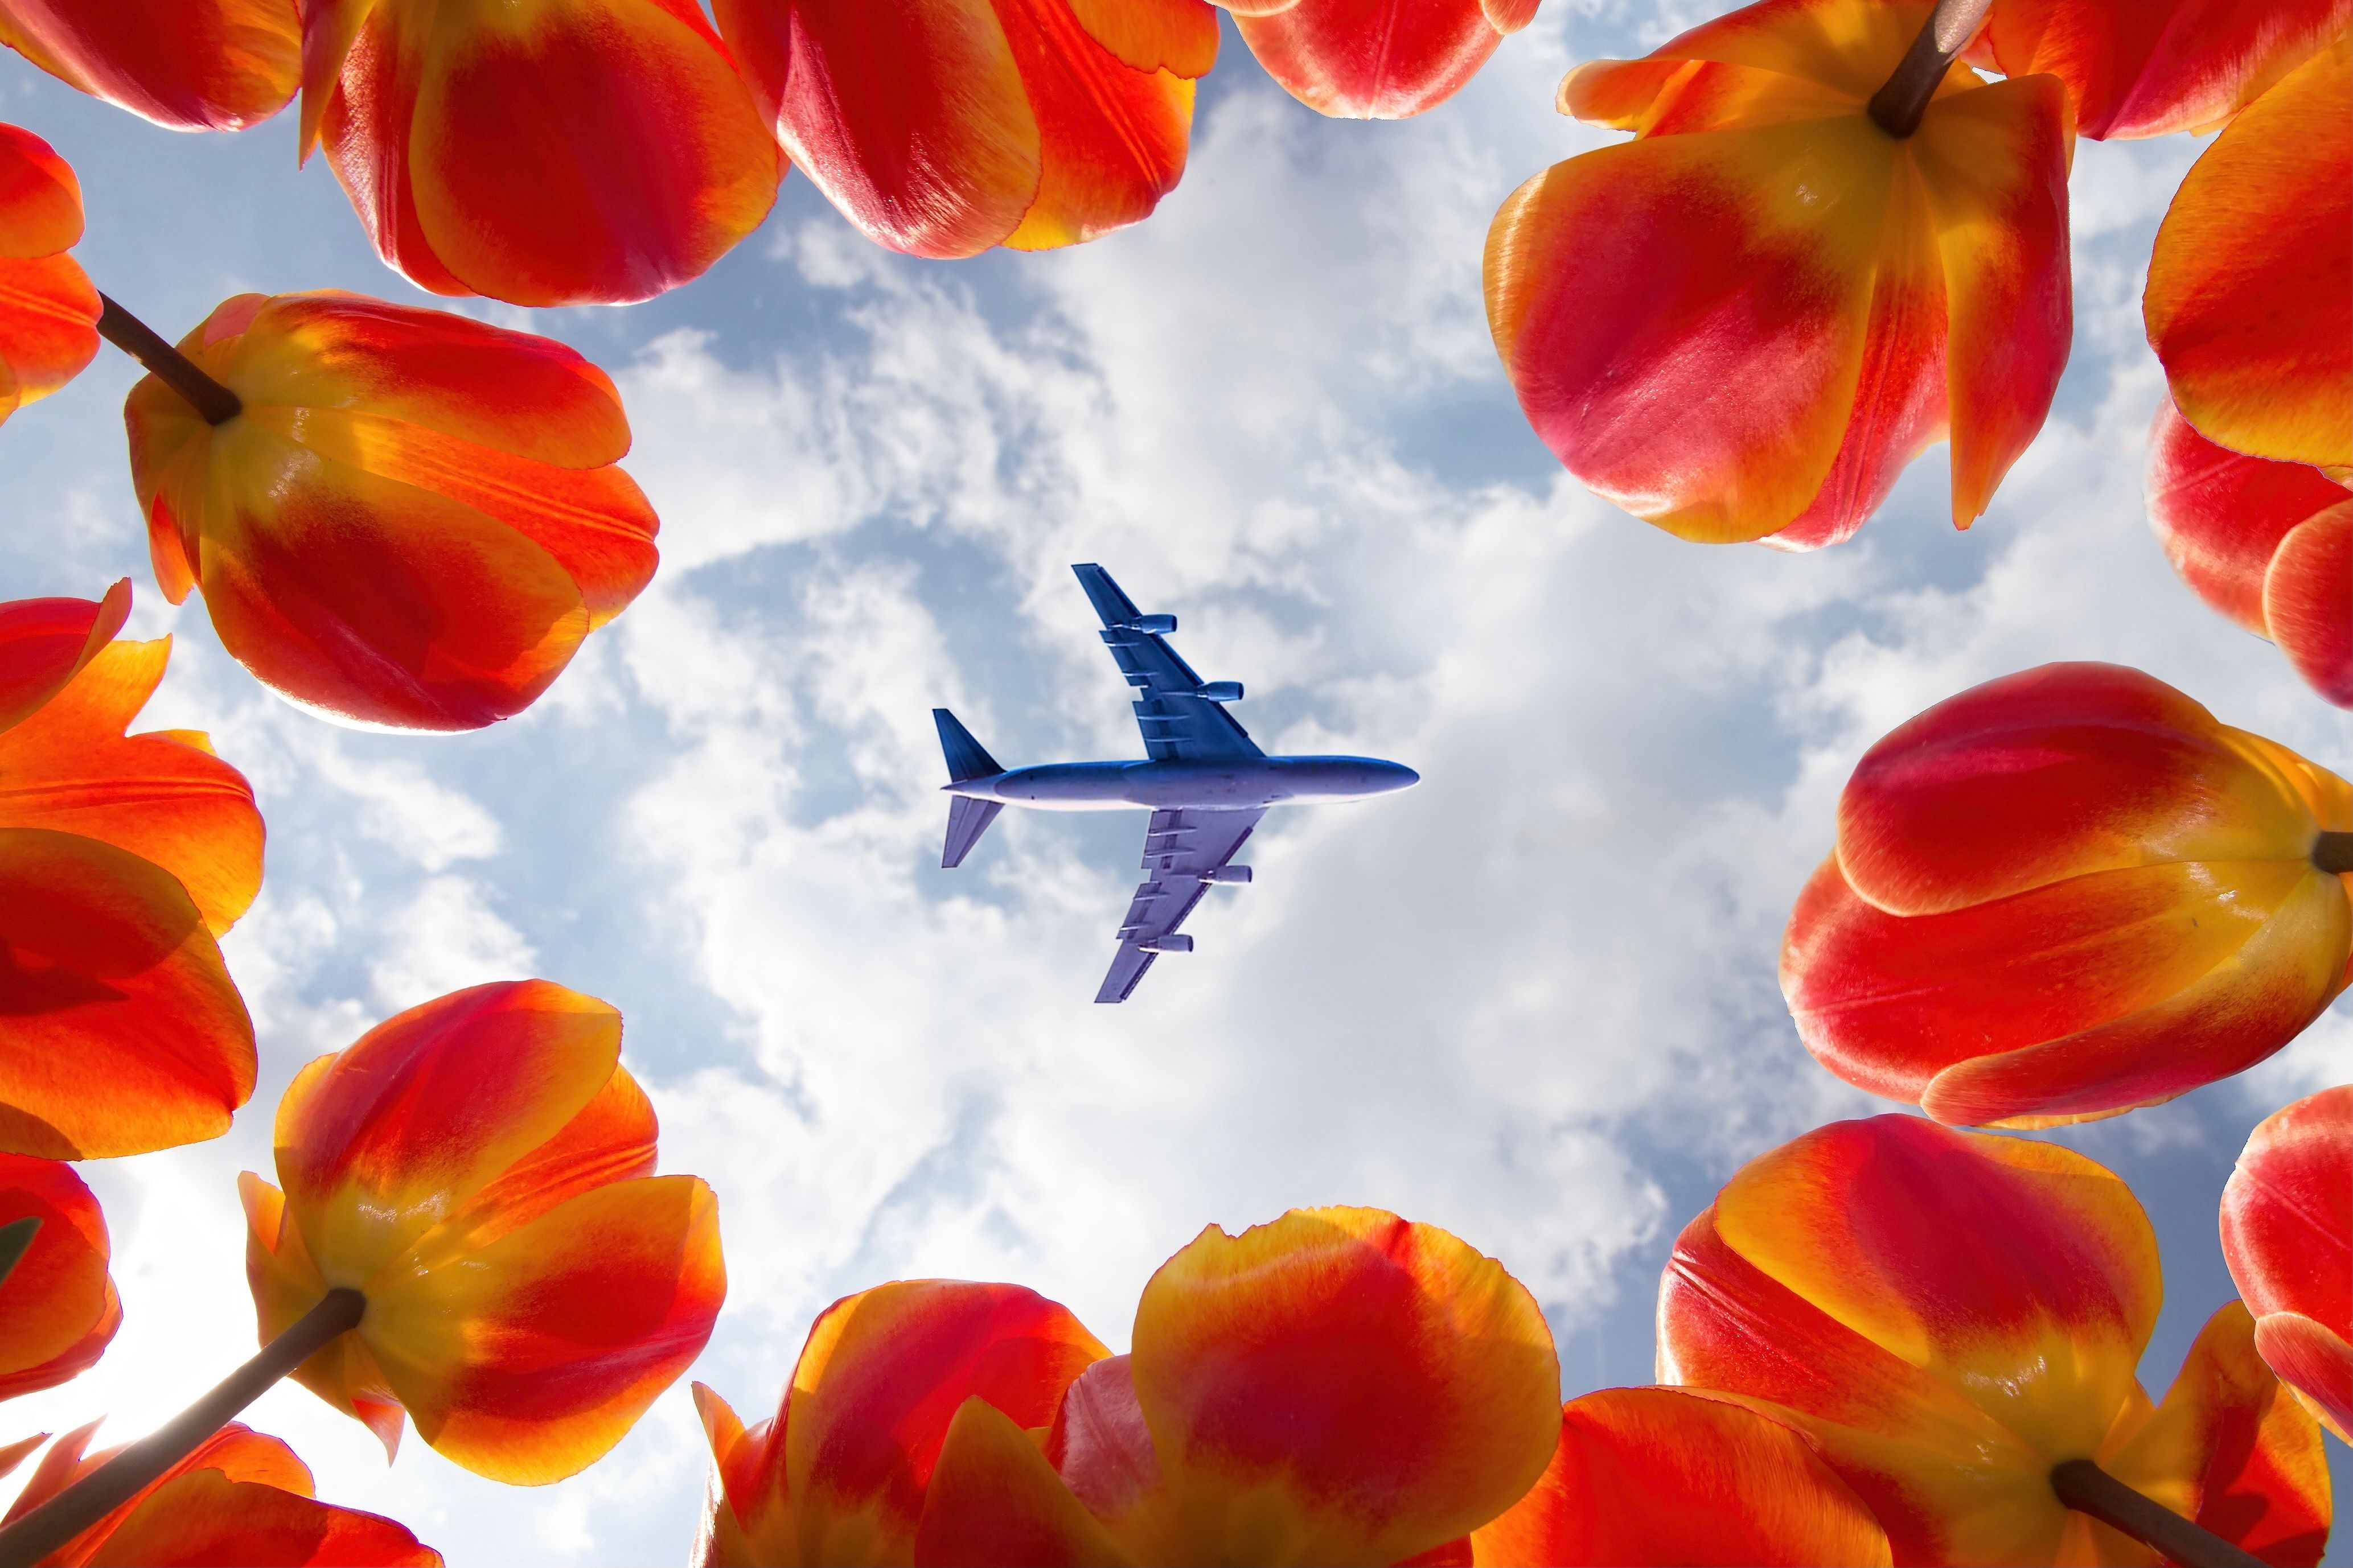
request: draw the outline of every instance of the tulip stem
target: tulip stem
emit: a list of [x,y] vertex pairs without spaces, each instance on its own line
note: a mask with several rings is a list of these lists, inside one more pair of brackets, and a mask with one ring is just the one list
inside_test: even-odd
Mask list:
[[2313,865],[2324,872],[2337,874],[2353,873],[2353,831],[2323,831],[2318,836],[2310,857]]
[[1870,118],[1890,135],[1899,140],[1909,137],[1917,128],[1935,92],[1945,79],[1952,60],[1976,35],[1990,7],[1991,0],[1940,0],[1894,73],[1868,102]]
[[338,1336],[359,1325],[366,1302],[360,1291],[338,1287],[220,1384],[150,1436],[130,1445],[54,1496],[0,1529],[0,1568],[30,1568],[105,1518],[195,1450],[263,1393]]
[[176,391],[211,425],[220,426],[242,413],[242,402],[231,389],[214,379],[183,353],[101,292],[101,310],[96,331]]
[[2050,1474],[2052,1489],[2063,1503],[2150,1547],[2181,1568],[2263,1568],[2259,1559],[2105,1472],[2091,1459],[2073,1459],[2058,1464]]

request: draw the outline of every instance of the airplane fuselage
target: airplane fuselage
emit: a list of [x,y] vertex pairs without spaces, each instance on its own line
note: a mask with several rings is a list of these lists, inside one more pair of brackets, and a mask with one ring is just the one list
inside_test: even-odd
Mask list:
[[1401,789],[1419,781],[1419,773],[1396,763],[1353,756],[1272,756],[1247,759],[1071,763],[1020,768],[944,786],[947,793],[1018,806],[1062,811],[1219,809],[1254,809],[1290,804],[1317,804],[1359,800]]

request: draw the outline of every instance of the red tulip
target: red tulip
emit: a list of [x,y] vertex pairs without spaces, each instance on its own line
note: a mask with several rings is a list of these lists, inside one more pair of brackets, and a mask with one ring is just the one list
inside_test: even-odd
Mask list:
[[140,382],[126,405],[132,471],[160,585],[175,604],[198,586],[224,646],[262,680],[299,703],[371,725],[432,730],[475,729],[522,710],[557,677],[589,632],[619,614],[653,574],[657,521],[640,490],[614,465],[629,447],[628,427],[611,380],[565,345],[441,312],[328,292],[228,300],[180,348],[241,402],[243,411],[215,426],[156,376]]
[[2270,1116],[2253,1131],[2224,1192],[2221,1211],[2221,1243],[2230,1271],[2255,1320],[2254,1343],[2271,1367],[2315,1415],[2342,1440],[2353,1441],[2353,1088],[2338,1087],[2312,1095]]
[[1234,16],[1240,33],[1260,63],[1297,100],[1329,117],[1397,119],[1419,114],[1444,101],[1466,85],[1506,36],[1526,26],[1536,11],[1536,0],[1217,0]]
[[2242,456],[2200,436],[2168,400],[2161,405],[2152,431],[2147,488],[2150,518],[2175,569],[2209,605],[2278,645],[2307,684],[2339,706],[2353,707],[2353,495],[2316,468]]
[[2119,5],[2105,0],[1996,0],[1986,32],[1989,49],[2003,73],[2012,77],[2048,71],[2066,83],[2078,132],[2095,139],[2144,137],[2210,129],[2221,123],[2348,25],[2353,10],[2345,0],[2142,0]]
[[[100,297],[78,264],[65,253],[82,237],[83,221],[79,185],[70,167],[40,138],[13,125],[0,124],[0,423],[22,405],[58,389],[85,367],[96,353]],[[0,10],[0,29],[5,26],[5,12]]]
[[772,206],[782,166],[742,81],[694,0],[539,0],[528,5],[438,6],[427,0],[309,0],[304,8],[301,145],[305,155],[321,142],[382,258],[420,288],[446,295],[479,294],[534,306],[643,300],[694,279],[759,224]]
[[295,0],[0,0],[0,40],[67,84],[174,130],[238,130],[269,117],[288,103],[298,81],[301,26]]
[[2341,33],[2242,110],[2190,169],[2158,230],[2143,301],[2146,328],[2182,415],[2208,439],[2253,457],[2345,469],[2353,465],[2353,40]]
[[2353,944],[2353,888],[2316,862],[2325,833],[2353,830],[2353,786],[2271,742],[2221,724],[2189,698],[2139,672],[2102,664],[2060,664],[2001,679],[1945,700],[1891,732],[1867,752],[1841,797],[1837,847],[1801,894],[1784,941],[1780,979],[1802,1038],[1825,1067],[1870,1091],[1915,1102],[1939,1121],[2028,1127],[2093,1119],[2163,1100],[2254,1065],[2298,1034],[2347,984]]
[[604,1455],[703,1347],[725,1290],[713,1195],[696,1177],[654,1175],[656,1124],[651,1106],[618,1061],[620,1016],[606,1004],[539,980],[476,986],[406,1011],[301,1070],[280,1101],[276,1126],[277,1188],[248,1173],[239,1183],[248,1221],[248,1272],[266,1343],[339,1288],[364,1295],[364,1317],[302,1363],[295,1377],[396,1447],[406,1413],[427,1442],[459,1465],[498,1480],[536,1485],[570,1476]]
[[1916,0],[1764,0],[1695,28],[1641,59],[1584,64],[1562,84],[1562,110],[1637,134],[1634,141],[1571,158],[1525,184],[1504,205],[1488,237],[1484,286],[1493,336],[1525,411],[1555,456],[1594,491],[1682,538],[1810,548],[1848,538],[1877,507],[1914,455],[1950,436],[1954,521],[1968,527],[2042,426],[2064,363],[2072,329],[2065,184],[2071,142],[2063,88],[2046,75],[1986,84],[1955,63],[1908,136],[1892,136],[1867,110],[1931,13]]
[[130,584],[126,578],[112,584],[100,602],[57,598],[0,602],[0,731],[4,731],[42,706],[112,640],[126,621],[131,603]]
[[2055,1144],[1947,1130],[1917,1118],[1889,1116],[1822,1127],[1746,1164],[1679,1237],[1662,1285],[1660,1371],[1665,1382],[1720,1393],[1798,1428],[1885,1527],[1896,1562],[1921,1563],[2147,1563],[2147,1552],[2061,1502],[2054,1470],[2083,1459],[2174,1511],[2282,1568],[2317,1562],[2327,1533],[2330,1493],[2316,1426],[2255,1356],[2248,1311],[2233,1301],[2209,1321],[2163,1404],[2154,1404],[2135,1379],[2162,1296],[2155,1237],[2138,1204],[2111,1172]]
[[840,5],[828,0],[714,0],[718,23],[790,158],[868,237],[897,250],[934,258],[970,256],[996,245],[1038,250],[1087,240],[1145,217],[1181,176],[1187,152],[1195,79],[1211,68],[1219,43],[1215,11],[1203,0],[912,0],[887,5]]
[[0,1226],[31,1218],[40,1222],[28,1247],[0,1283],[0,1400],[68,1382],[96,1363],[120,1326],[120,1300],[108,1270],[111,1245],[97,1200],[68,1164],[0,1152]]

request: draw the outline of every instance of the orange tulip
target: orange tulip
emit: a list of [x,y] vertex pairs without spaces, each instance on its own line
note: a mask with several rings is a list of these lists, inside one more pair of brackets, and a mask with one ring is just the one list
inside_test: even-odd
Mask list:
[[2353,466],[2353,40],[2341,33],[2242,110],[2191,167],[2158,230],[2143,300],[2146,329],[2182,415],[2207,438],[2249,456],[2345,469]]
[[69,1165],[56,1162],[0,1152],[0,1226],[31,1218],[40,1222],[28,1247],[0,1284],[0,1400],[68,1382],[96,1363],[121,1325],[121,1304],[108,1268],[111,1247],[97,1200]]
[[875,242],[917,256],[968,257],[997,245],[1036,250],[1084,241],[1145,218],[1176,183],[1186,161],[1195,79],[1211,68],[1219,41],[1215,10],[1203,0],[918,0],[886,5],[840,5],[828,0],[715,0],[715,16],[786,153],[849,219]]
[[128,584],[118,584],[102,605],[49,599],[0,606],[0,670],[24,658],[0,682],[0,710],[39,704],[0,732],[0,1012],[10,1019],[0,1051],[0,1149],[47,1158],[81,1159],[141,1152],[220,1135],[251,1092],[257,1066],[251,1026],[215,942],[256,897],[261,874],[262,828],[248,784],[195,731],[123,732],[163,678],[170,642],[107,642],[129,607]]
[[479,985],[406,1011],[300,1071],[280,1104],[275,1162],[283,1191],[249,1173],[239,1181],[249,1226],[248,1272],[266,1343],[339,1288],[364,1294],[364,1317],[304,1362],[294,1376],[396,1448],[406,1412],[427,1444],[465,1468],[501,1481],[536,1485],[570,1476],[604,1455],[703,1347],[725,1290],[713,1194],[699,1178],[654,1175],[656,1123],[650,1104],[618,1061],[621,1018],[609,1005],[541,980]]
[[2216,445],[2197,433],[2168,399],[2160,408],[2151,434],[2147,489],[2151,521],[2176,571],[2209,605],[2278,645],[2307,684],[2339,706],[2353,707],[2353,495],[2316,468],[2244,456]]
[[589,632],[619,613],[652,576],[657,521],[641,491],[614,466],[629,447],[628,426],[611,380],[565,345],[455,316],[334,292],[229,299],[180,344],[183,353],[235,394],[243,410],[215,426],[154,375],[135,386],[126,405],[132,472],[160,585],[174,604],[199,586],[223,645],[259,679],[299,703],[371,725],[441,731],[477,728],[522,710],[556,678]]
[[1828,1468],[1796,1431],[1739,1405],[1667,1387],[1600,1390],[1564,1405],[1558,1447],[1543,1478],[1509,1511],[1471,1535],[1474,1563],[1504,1568],[1661,1565],[1887,1564],[1891,1560],[1886,1534],[1854,1493]]
[[2307,1097],[2266,1118],[2253,1132],[2224,1190],[2221,1211],[2221,1242],[2232,1278],[2255,1319],[2254,1343],[2267,1363],[2339,1439],[2353,1442],[2353,1088],[2337,1087]]
[[1747,1163],[1679,1237],[1662,1284],[1659,1363],[1665,1382],[1718,1392],[1798,1428],[1885,1527],[1896,1562],[1925,1563],[2145,1563],[2148,1551],[2061,1502],[2054,1470],[2084,1459],[2168,1509],[2283,1568],[2316,1563],[2327,1534],[2330,1494],[2317,1426],[2254,1354],[2251,1317],[2234,1301],[2208,1322],[2162,1405],[2152,1402],[2135,1377],[2162,1296],[2155,1237],[2139,1205],[2114,1173],[2071,1151],[2035,1141],[1952,1131],[1916,1118],[1888,1116],[1824,1126]]
[[759,224],[773,205],[782,166],[744,87],[695,0],[527,0],[499,5],[437,5],[431,0],[311,0],[303,6],[301,153],[323,142],[330,162],[383,258],[420,288],[446,295],[479,294],[533,306],[640,301],[696,278]]
[[747,1429],[714,1391],[697,1384],[695,1394],[713,1454],[709,1507],[693,1558],[699,1568],[754,1568],[756,1564],[910,1562],[931,1478],[952,1421],[966,1399],[977,1399],[1020,1428],[1050,1424],[1071,1381],[1108,1352],[1065,1309],[1019,1287],[925,1279],[887,1284],[836,1302],[815,1323],[776,1416]]
[[1217,0],[1234,16],[1240,33],[1261,65],[1299,101],[1326,116],[1362,119],[1400,119],[1435,108],[1466,85],[1506,36],[1525,26],[1536,11],[1535,0]]
[[1866,110],[1931,14],[1918,0],[1765,0],[1699,26],[1640,60],[1588,62],[1562,85],[1562,111],[1637,133],[1637,140],[1567,160],[1519,187],[1499,211],[1486,244],[1485,290],[1492,333],[1525,413],[1555,456],[1596,492],[1683,539],[1810,548],[1851,537],[1919,451],[1949,435],[1955,523],[1968,526],[2042,424],[2065,361],[2072,328],[2065,183],[2071,145],[2063,89],[2047,75],[1987,84],[1955,63],[1909,136],[1891,136]]
[[[95,355],[100,301],[79,265],[64,253],[81,238],[83,221],[79,184],[69,165],[42,139],[13,125],[0,124],[0,423],[22,405],[55,391],[79,373]],[[0,10],[0,29],[5,29],[5,12]]]
[[171,129],[236,131],[268,118],[288,103],[296,86],[300,62],[300,25],[295,0],[0,0],[0,41],[77,89],[109,101]]
[[2042,71],[2059,76],[2067,87],[2078,132],[2094,139],[2146,137],[2218,126],[2345,26],[2353,12],[2346,0],[2139,0],[2122,5],[2101,0],[1996,0],[1985,37],[1989,51],[2002,71],[2012,78]]
[[2221,724],[2191,699],[2137,670],[2089,663],[2050,665],[1982,685],[1936,705],[1883,738],[1863,757],[1840,799],[1837,847],[1801,893],[1783,942],[1781,984],[1806,1046],[1834,1073],[1873,1092],[1917,1103],[1940,1122],[2030,1127],[2087,1120],[2163,1100],[2254,1065],[2298,1034],[2347,984],[2353,946],[2353,889],[2329,857],[2353,826],[2353,785],[2273,742]]
[[[245,1564],[251,1568],[345,1568],[349,1564],[388,1568],[438,1568],[443,1559],[396,1521],[366,1512],[314,1501],[311,1473],[283,1442],[234,1424],[221,1429],[164,1475],[58,1551],[40,1560],[45,1568],[80,1568],[86,1564]],[[84,1457],[83,1449],[99,1423],[93,1422],[58,1439],[5,1518],[12,1522],[103,1463],[116,1449]]]

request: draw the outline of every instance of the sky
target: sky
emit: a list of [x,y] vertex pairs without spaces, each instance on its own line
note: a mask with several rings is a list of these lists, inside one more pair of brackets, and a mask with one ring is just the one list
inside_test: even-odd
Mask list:
[[[1523,178],[1611,137],[1554,114],[1556,83],[1575,60],[1640,52],[1721,7],[1691,0],[1550,0],[1462,94],[1416,121],[1324,121],[1275,89],[1231,31],[1199,95],[1187,177],[1145,224],[1061,253],[919,262],[868,243],[795,174],[765,226],[691,287],[624,310],[454,307],[569,342],[616,376],[637,437],[627,465],[662,516],[660,573],[525,716],[465,737],[394,736],[337,729],[270,696],[220,650],[196,598],[175,610],[153,587],[118,413],[136,370],[111,349],[74,384],[0,426],[0,596],[84,595],[132,578],[132,635],[174,637],[172,671],[140,727],[201,727],[254,784],[270,835],[262,898],[222,944],[260,1039],[256,1097],[217,1142],[81,1168],[105,1205],[126,1320],[103,1362],[72,1384],[12,1403],[0,1438],[106,1415],[115,1441],[148,1430],[252,1350],[235,1173],[269,1170],[270,1110],[295,1068],[395,1012],[460,986],[533,973],[605,997],[625,1014],[625,1059],[659,1109],[662,1164],[718,1189],[731,1291],[695,1377],[754,1420],[772,1411],[813,1316],[837,1297],[897,1277],[1012,1279],[1064,1302],[1117,1351],[1150,1271],[1208,1224],[1237,1230],[1302,1205],[1370,1204],[1446,1227],[1502,1261],[1545,1305],[1568,1394],[1651,1378],[1655,1285],[1674,1236],[1740,1163],[1823,1121],[1900,1110],[1833,1079],[1799,1046],[1775,982],[1778,941],[1799,887],[1831,845],[1836,792],[1867,744],[1919,709],[1982,680],[2058,658],[2131,663],[2339,772],[2353,769],[2353,731],[2263,644],[2201,606],[2166,566],[2141,505],[2143,440],[2163,386],[2137,313],[2153,229],[2200,141],[2077,144],[2073,179],[2076,339],[2052,417],[1973,530],[1951,528],[1942,447],[1917,461],[1856,542],[1812,555],[1681,543],[1583,491],[1527,430],[1486,335],[1478,272],[1487,221]],[[1271,814],[1249,847],[1255,883],[1213,892],[1128,1005],[1091,1003],[1137,872],[1143,816],[1006,814],[959,871],[938,869],[945,774],[928,710],[948,705],[1006,765],[1140,753],[1125,693],[1069,563],[1106,565],[1204,676],[1246,683],[1236,714],[1267,750],[1356,752],[1413,765],[1423,784],[1377,802]],[[79,169],[90,217],[79,257],[101,288],[174,338],[232,292],[336,287],[427,302],[376,260],[322,159],[297,171],[290,113],[236,137],[164,132],[0,55],[0,117],[47,136]],[[471,1477],[412,1438],[390,1468],[367,1431],[288,1384],[246,1417],[295,1445],[329,1500],[396,1516],[457,1563],[676,1561],[692,1540],[708,1458],[682,1379],[607,1459],[567,1483],[522,1491]],[[2168,1298],[2142,1375],[2161,1391],[2207,1315],[2232,1296],[2213,1218],[2222,1183],[2253,1123],[2295,1097],[2353,1077],[2353,1009],[2344,1001],[2267,1064],[2159,1108],[2052,1135],[2124,1174],[2159,1232]]]

